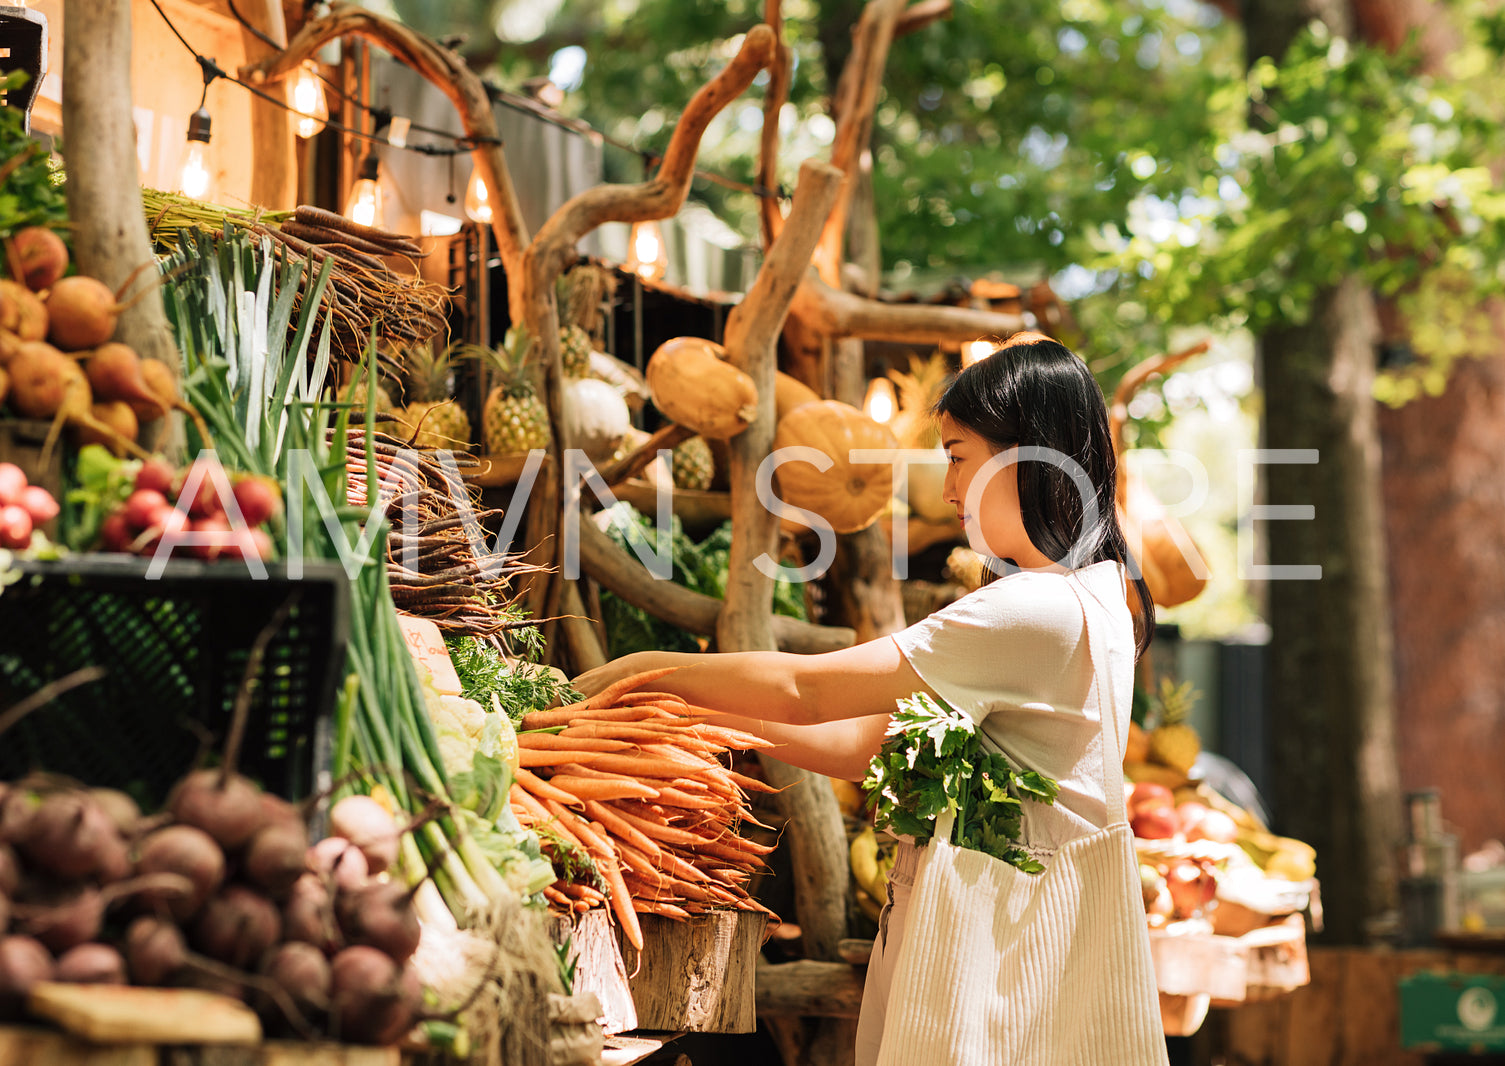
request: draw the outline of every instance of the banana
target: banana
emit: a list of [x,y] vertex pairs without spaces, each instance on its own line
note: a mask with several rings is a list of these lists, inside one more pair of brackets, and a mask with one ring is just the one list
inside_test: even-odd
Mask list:
[[875,833],[872,827],[866,827],[855,835],[849,847],[849,860],[853,875],[858,885],[870,896],[877,898],[881,893],[873,891],[873,887],[881,884],[878,866],[878,847]]

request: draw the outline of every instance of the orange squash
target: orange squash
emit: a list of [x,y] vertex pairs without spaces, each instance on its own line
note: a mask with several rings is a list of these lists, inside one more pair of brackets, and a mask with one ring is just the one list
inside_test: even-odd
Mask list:
[[667,418],[707,439],[726,440],[740,433],[755,418],[758,399],[756,388],[748,375],[725,361],[721,346],[702,338],[682,337],[668,340],[657,349],[648,364],[646,375],[654,403]]
[[782,419],[787,413],[807,403],[818,402],[821,398],[813,389],[797,379],[780,371],[775,375],[775,393],[776,421]]
[[831,399],[800,405],[779,421],[773,449],[807,446],[832,459],[832,465],[824,471],[807,462],[789,461],[780,465],[776,474],[780,499],[821,515],[837,533],[854,533],[869,526],[887,507],[893,491],[893,472],[890,463],[855,463],[849,456],[856,449],[895,450],[898,443],[892,432],[855,407]]

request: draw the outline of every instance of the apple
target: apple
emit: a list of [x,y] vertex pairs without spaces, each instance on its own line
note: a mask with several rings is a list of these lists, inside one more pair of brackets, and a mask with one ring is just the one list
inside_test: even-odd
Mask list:
[[1174,795],[1168,787],[1154,782],[1142,781],[1134,784],[1128,803],[1128,809],[1131,816],[1143,810],[1151,808],[1174,808]]
[[1199,863],[1188,861],[1183,861],[1171,867],[1166,876],[1166,883],[1177,915],[1186,918],[1199,916],[1212,900],[1216,891],[1216,881]]
[[1227,844],[1233,843],[1237,836],[1238,828],[1232,817],[1220,810],[1208,809],[1195,826],[1189,827],[1186,831],[1187,841],[1204,840]]
[[1175,809],[1180,822],[1181,830],[1189,840],[1193,838],[1192,833],[1210,811],[1206,805],[1196,800],[1187,800],[1177,805]]
[[1174,809],[1168,806],[1143,808],[1131,817],[1130,823],[1133,834],[1142,839],[1171,839],[1181,830]]

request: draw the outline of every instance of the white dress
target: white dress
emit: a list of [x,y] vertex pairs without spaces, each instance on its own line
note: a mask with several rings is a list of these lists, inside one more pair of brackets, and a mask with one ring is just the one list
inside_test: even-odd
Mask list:
[[[1129,719],[1135,652],[1132,618],[1125,603],[1122,568],[1108,561],[1070,573],[1018,573],[994,581],[894,636],[897,646],[928,686],[947,702],[979,723],[984,746],[1004,753],[1016,767],[1042,773],[1061,787],[1054,806],[1025,802],[1024,838],[1029,851],[1048,865],[1056,849],[1123,819],[1123,795],[1105,796],[1104,724],[1097,694],[1115,703],[1109,737],[1124,737]],[[869,967],[857,1037],[857,1066],[870,1066],[878,1059],[894,967],[904,938],[910,891],[923,851],[903,843],[890,880],[890,897]],[[1100,647],[1089,648],[1084,606],[1091,611]],[[1111,674],[1110,684],[1095,685],[1094,659]],[[1122,759],[1121,745],[1108,754],[1114,768]]]

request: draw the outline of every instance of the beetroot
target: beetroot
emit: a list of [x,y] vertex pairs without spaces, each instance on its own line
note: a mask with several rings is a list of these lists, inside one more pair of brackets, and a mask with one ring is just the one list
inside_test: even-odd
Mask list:
[[286,992],[296,1009],[306,1017],[327,1011],[330,1005],[331,983],[331,967],[323,952],[306,942],[288,942],[280,945],[268,956],[262,968],[262,974]]
[[308,852],[308,866],[316,872],[330,877],[337,888],[343,891],[358,889],[369,881],[369,868],[363,852],[349,841],[339,837],[328,837],[312,846]]
[[134,920],[127,929],[125,942],[131,976],[136,985],[163,986],[188,963],[187,946],[181,930],[170,922],[151,916],[143,916]]
[[8,844],[0,843],[0,896],[9,896],[14,894],[20,881],[20,868],[14,849]]
[[56,980],[69,983],[122,985],[127,983],[125,960],[115,948],[101,943],[84,943],[62,954],[57,961],[54,975]]
[[54,793],[46,797],[31,817],[24,834],[17,842],[20,852],[32,868],[65,880],[83,879],[96,876],[102,868],[119,866],[108,852],[123,853],[124,843],[109,816],[85,793],[67,791]]
[[284,936],[286,940],[307,943],[326,953],[333,953],[346,946],[334,916],[333,899],[330,886],[320,875],[309,873],[299,878],[290,890],[282,911]]
[[134,799],[123,791],[105,788],[93,788],[88,791],[93,799],[110,818],[119,833],[126,837],[134,836],[142,817],[140,808]]
[[349,943],[374,947],[401,963],[411,957],[418,947],[421,930],[411,891],[403,884],[388,881],[370,883],[354,891],[342,891],[337,895],[335,909],[341,929]]
[[51,980],[54,974],[53,958],[44,946],[34,939],[23,936],[0,937],[0,1018],[10,1018],[18,1015],[32,987],[39,982]]
[[208,901],[196,922],[193,932],[195,946],[207,956],[239,969],[254,968],[266,953],[281,937],[281,917],[278,908],[266,897],[246,886],[230,885]]
[[63,890],[38,901],[16,905],[14,920],[19,931],[34,938],[53,952],[63,952],[98,937],[102,929],[106,900],[99,890],[90,886]]
[[331,962],[331,1015],[333,1032],[341,1041],[382,1045],[395,1043],[411,1028],[417,1016],[421,993],[411,972],[375,948],[356,946],[341,951]]
[[190,895],[167,891],[143,891],[136,896],[139,905],[152,909],[163,908],[180,922],[191,918],[223,881],[225,873],[224,854],[211,838],[201,830],[188,825],[171,825],[153,832],[142,841],[137,858],[138,874],[175,873],[190,881],[194,889]]
[[40,804],[40,799],[29,790],[18,786],[10,786],[0,798],[0,843],[15,843],[27,833],[30,821]]
[[168,800],[168,808],[178,822],[202,829],[228,852],[243,848],[263,824],[260,790],[248,779],[235,773],[219,770],[201,770],[191,773],[179,783]]
[[12,281],[0,280],[0,326],[14,334],[22,342],[43,340],[49,329],[47,309],[42,300],[24,286]]
[[332,835],[346,838],[362,851],[371,874],[380,874],[396,863],[398,857],[400,830],[395,819],[380,803],[368,796],[352,795],[339,800],[330,811],[330,825]]
[[242,859],[242,875],[248,880],[264,889],[275,898],[281,898],[309,868],[307,860],[308,843],[306,831],[300,822],[283,821],[264,826],[251,840]]

